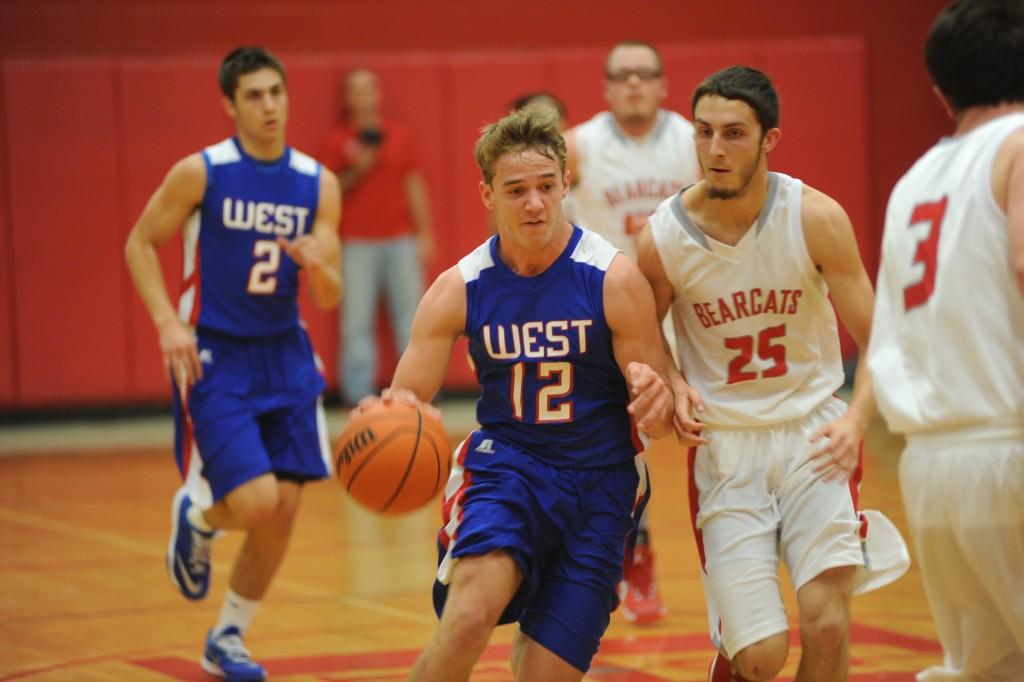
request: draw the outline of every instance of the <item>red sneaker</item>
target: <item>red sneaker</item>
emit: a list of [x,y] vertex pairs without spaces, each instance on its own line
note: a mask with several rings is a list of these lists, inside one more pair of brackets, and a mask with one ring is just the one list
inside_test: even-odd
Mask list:
[[745,682],[744,678],[733,672],[729,660],[719,652],[717,652],[709,667],[708,674],[708,682]]
[[660,595],[654,575],[654,552],[648,545],[637,545],[634,549],[632,565],[627,577],[619,587],[624,594],[621,606],[624,617],[630,622],[638,624],[652,623],[661,619],[667,612]]

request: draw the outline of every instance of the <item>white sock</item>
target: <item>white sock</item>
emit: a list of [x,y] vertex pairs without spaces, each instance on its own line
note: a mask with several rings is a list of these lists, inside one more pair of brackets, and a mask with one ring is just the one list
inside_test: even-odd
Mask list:
[[206,520],[203,514],[203,510],[194,504],[191,504],[187,510],[186,515],[189,522],[195,529],[205,533],[211,533],[214,529]]
[[218,620],[214,628],[214,633],[219,634],[229,626],[235,626],[242,635],[246,632],[261,601],[247,599],[240,596],[229,588],[226,594]]

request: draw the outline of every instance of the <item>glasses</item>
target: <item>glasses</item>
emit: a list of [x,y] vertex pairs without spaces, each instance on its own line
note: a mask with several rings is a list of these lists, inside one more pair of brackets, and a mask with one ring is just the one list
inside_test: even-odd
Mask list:
[[659,69],[626,69],[615,72],[607,72],[606,75],[607,80],[617,83],[623,83],[628,82],[631,77],[635,75],[640,81],[647,82],[661,77],[662,73]]

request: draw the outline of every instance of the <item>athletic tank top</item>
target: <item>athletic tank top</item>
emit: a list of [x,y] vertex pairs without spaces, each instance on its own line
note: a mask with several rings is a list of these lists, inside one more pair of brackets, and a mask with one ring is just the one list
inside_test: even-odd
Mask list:
[[844,379],[835,312],[828,298],[827,286],[807,251],[801,217],[803,182],[779,173],[770,173],[767,199],[757,221],[734,247],[709,238],[685,212],[679,194],[665,201],[651,218],[652,233],[667,277],[675,292],[672,306],[680,364],[688,383],[699,389],[706,405],[705,424],[726,428],[768,425],[805,416],[840,387]]
[[871,345],[868,359],[880,410],[893,431],[905,433],[997,422],[1020,425],[1024,419],[1024,303],[1011,268],[1007,217],[994,200],[991,188],[992,166],[998,149],[1011,133],[1024,127],[1024,113],[1015,113],[997,118],[960,137],[944,138],[919,159],[894,188],[887,209]]
[[694,141],[694,129],[690,122],[675,112],[661,110],[653,130],[645,139],[637,140],[623,133],[610,112],[602,112],[576,128],[576,136],[580,182],[572,188],[567,208],[571,221],[599,234],[632,259],[636,258],[635,238],[650,215],[664,199],[698,180],[700,176]]
[[249,157],[234,137],[202,150],[202,157],[206,167],[207,187],[201,204],[187,221],[183,231],[184,279],[178,314],[186,323],[238,337],[259,337],[279,334],[298,326],[298,267],[276,242],[278,235],[290,240],[311,232],[319,201],[320,163],[288,146],[280,159],[266,163]]
[[555,467],[589,468],[609,465],[631,459],[643,448],[626,407],[630,399],[624,379],[613,355],[612,336],[604,315],[603,289],[605,274],[617,251],[600,236],[574,226],[568,245],[554,263],[541,274],[527,278],[514,273],[499,257],[500,238],[495,236],[460,260],[458,267],[466,284],[467,312],[465,332],[482,392],[477,407],[477,418],[486,434],[507,440]]

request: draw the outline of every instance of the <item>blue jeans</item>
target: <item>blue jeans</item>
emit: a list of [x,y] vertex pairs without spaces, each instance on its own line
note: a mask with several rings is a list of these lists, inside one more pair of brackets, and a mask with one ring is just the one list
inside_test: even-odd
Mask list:
[[423,273],[416,246],[416,237],[409,236],[386,240],[349,239],[343,241],[343,275],[345,284],[342,311],[340,316],[341,360],[339,364],[339,383],[343,402],[354,405],[362,398],[376,392],[375,380],[377,371],[377,340],[375,336],[376,311],[381,289],[386,296],[396,351],[401,354],[408,344],[413,316],[423,292]]

